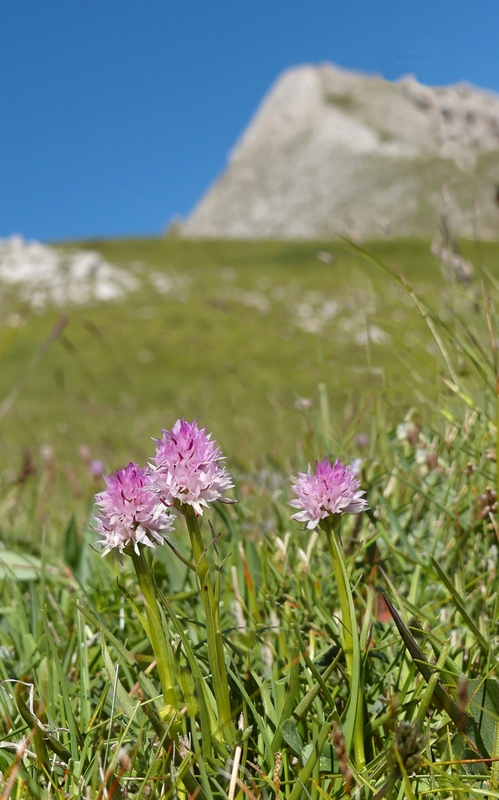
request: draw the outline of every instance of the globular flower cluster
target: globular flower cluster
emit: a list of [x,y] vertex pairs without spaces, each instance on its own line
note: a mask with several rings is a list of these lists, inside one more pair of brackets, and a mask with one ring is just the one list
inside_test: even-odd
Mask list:
[[174,518],[168,508],[159,502],[151,488],[151,479],[148,470],[130,462],[127,467],[112,474],[105,478],[106,489],[95,496],[99,512],[96,529],[102,538],[100,543],[103,547],[103,555],[115,548],[122,554],[125,547],[132,545],[137,553],[139,544],[153,546],[164,543],[164,533],[172,530]]
[[165,542],[164,536],[173,529],[175,511],[171,508],[180,509],[187,503],[201,516],[210,501],[223,500],[223,493],[233,486],[231,477],[220,464],[223,458],[219,449],[204,428],[199,429],[196,421],[189,423],[184,420],[178,420],[170,431],[162,430],[162,439],[156,440],[156,455],[151,465],[143,469],[133,463],[105,478],[106,489],[95,496],[98,508],[97,530],[100,535],[104,555],[115,548],[121,553],[131,544],[137,553],[140,545],[154,546]]
[[[100,535],[103,555],[116,548],[121,553],[130,545],[139,553],[139,545],[153,546],[164,543],[166,534],[172,530],[176,512],[187,504],[200,516],[211,501],[225,500],[224,493],[233,486],[231,476],[221,464],[224,459],[219,448],[204,428],[199,429],[196,421],[190,423],[180,418],[170,430],[163,430],[161,439],[156,440],[156,454],[149,466],[142,468],[133,463],[105,478],[107,488],[95,496],[98,508],[97,530]],[[326,457],[322,462],[316,462],[314,473],[309,465],[306,473],[299,473],[291,489],[297,496],[290,504],[298,510],[291,518],[305,524],[308,529],[315,529],[324,518],[345,513],[355,514],[364,511],[368,506],[353,467],[345,466],[337,459],[332,465]]]
[[162,430],[162,439],[156,440],[156,455],[151,466],[152,481],[157,493],[167,505],[180,504],[189,504],[199,516],[203,514],[203,507],[207,507],[209,502],[223,499],[223,493],[233,487],[231,477],[220,463],[223,459],[220,450],[205,429],[199,429],[196,420],[192,424],[179,419],[170,431]]
[[332,464],[325,457],[322,462],[316,462],[314,474],[309,464],[307,473],[299,473],[291,489],[298,497],[289,503],[300,511],[292,515],[292,519],[302,523],[306,523],[307,529],[314,529],[324,519],[332,515],[347,513],[356,514],[361,512],[369,507],[363,496],[365,491],[360,490],[360,482],[356,477],[351,467],[343,465],[339,459]]

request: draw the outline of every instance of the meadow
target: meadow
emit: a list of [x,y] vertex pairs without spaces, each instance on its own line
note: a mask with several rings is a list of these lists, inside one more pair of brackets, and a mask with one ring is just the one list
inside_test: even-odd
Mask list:
[[[382,242],[358,248],[350,243],[310,244],[163,241],[86,243],[111,261],[129,267],[142,281],[141,289],[121,302],[29,313],[14,297],[3,297],[2,424],[0,687],[0,797],[140,798],[145,797],[266,798],[499,797],[499,729],[497,547],[497,243],[463,243],[463,252],[474,260],[477,277],[468,285],[445,282],[426,242]],[[234,479],[234,506],[211,502],[198,533],[182,507],[170,542],[140,555],[100,556],[91,500],[104,486],[94,462],[103,461],[107,471],[152,458],[155,438],[182,416],[212,430]],[[308,530],[290,518],[290,477],[325,456],[355,464],[370,509],[344,518],[341,530]],[[173,692],[165,677],[166,663],[175,680]]]
[[[194,242],[166,239],[162,240],[91,242],[84,246],[101,252],[107,260],[130,269],[141,280],[141,289],[119,302],[28,312],[25,303],[9,293],[2,296],[0,398],[0,474],[8,484],[26,470],[50,471],[49,488],[64,504],[68,495],[88,495],[86,464],[92,459],[102,461],[110,471],[129,458],[144,461],[149,451],[149,438],[180,416],[208,420],[234,463],[248,469],[265,456],[284,466],[296,455],[296,432],[303,416],[296,409],[298,398],[317,399],[317,386],[326,386],[337,442],[353,428],[367,435],[379,409],[395,423],[411,405],[436,400],[439,389],[435,343],[408,295],[346,244]],[[474,297],[444,282],[427,241],[373,243],[367,250],[387,264],[399,267],[422,294],[444,314],[451,315],[457,303],[463,313],[474,314]],[[494,244],[464,243],[463,249],[480,268],[495,270],[498,247]],[[321,253],[332,259],[328,264],[318,259]]]

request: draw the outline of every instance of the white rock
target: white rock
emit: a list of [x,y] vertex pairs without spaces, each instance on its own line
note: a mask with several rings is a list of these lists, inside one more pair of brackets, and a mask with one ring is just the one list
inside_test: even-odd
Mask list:
[[462,235],[475,236],[478,218],[481,237],[497,237],[499,230],[499,210],[495,203],[496,186],[499,182],[499,96],[461,84],[440,89],[423,86],[412,77],[393,82],[323,64],[318,66],[306,65],[290,69],[280,76],[230,155],[228,167],[181,226],[181,235],[199,237],[322,239],[344,234],[353,238],[408,235],[433,235],[444,209],[443,190],[447,187],[451,225]]
[[95,301],[108,301],[121,299],[129,293],[138,289],[140,284],[136,277],[124,269],[109,263],[97,252],[80,250],[59,250],[35,241],[26,241],[17,234],[6,239],[0,239],[0,282],[15,287],[21,298],[29,303],[34,309],[41,310],[48,306],[65,306],[69,304],[80,305]]

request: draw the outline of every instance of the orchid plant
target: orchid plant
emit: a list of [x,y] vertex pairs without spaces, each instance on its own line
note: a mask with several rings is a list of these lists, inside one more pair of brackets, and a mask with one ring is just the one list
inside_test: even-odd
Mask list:
[[352,467],[343,465],[338,459],[332,464],[325,458],[316,463],[314,472],[309,464],[306,473],[299,473],[292,486],[292,490],[298,497],[289,503],[298,510],[291,518],[306,525],[307,529],[312,530],[319,526],[325,533],[332,560],[334,574],[337,585],[341,611],[340,628],[340,639],[345,657],[350,687],[350,710],[345,727],[345,737],[347,753],[354,746],[356,767],[360,772],[365,767],[363,709],[363,699],[360,691],[362,667],[360,644],[352,593],[341,543],[340,532],[343,513],[358,514],[369,508]]
[[143,549],[164,544],[173,530],[176,517],[180,514],[185,517],[194,561],[183,560],[196,574],[206,620],[208,657],[218,714],[219,736],[227,745],[232,742],[234,734],[220,620],[218,578],[214,576],[206,553],[211,542],[203,542],[199,519],[210,502],[217,500],[228,502],[223,493],[233,487],[231,476],[220,464],[224,457],[205,429],[199,429],[196,421],[190,423],[179,419],[170,431],[163,429],[161,438],[156,441],[156,454],[149,466],[142,468],[133,463],[106,478],[106,490],[96,495],[98,510],[97,526],[104,555],[113,550],[131,556],[145,605],[146,613],[144,628],[152,645],[162,689],[164,703],[162,717],[177,729],[179,724],[178,713],[180,708],[177,668],[171,643],[171,636],[162,610],[159,604],[154,579]]
[[[143,468],[133,463],[106,478],[106,489],[96,496],[99,513],[97,524],[103,556],[114,550],[121,556],[129,555],[132,559],[145,605],[144,627],[152,645],[162,689],[164,703],[162,716],[178,733],[181,729],[179,683],[171,637],[145,550],[168,542],[177,556],[195,573],[205,616],[208,659],[217,714],[216,739],[229,748],[236,742],[219,609],[220,571],[211,564],[208,553],[212,540],[204,541],[200,521],[211,502],[233,502],[224,494],[233,487],[232,478],[224,466],[222,453],[205,429],[181,419],[155,441],[157,451],[148,466]],[[331,555],[341,608],[340,639],[345,656],[350,687],[350,697],[345,736],[347,753],[353,747],[357,769],[362,771],[364,764],[362,697],[360,693],[362,663],[353,599],[340,539],[340,527],[343,514],[359,514],[368,506],[352,467],[345,466],[338,460],[332,463],[326,458],[294,479],[292,490],[297,496],[290,504],[297,510],[291,517],[311,530],[320,527],[325,533]],[[177,516],[184,516],[190,541],[192,561],[182,557],[169,540]],[[172,607],[166,602],[167,612],[172,618]]]

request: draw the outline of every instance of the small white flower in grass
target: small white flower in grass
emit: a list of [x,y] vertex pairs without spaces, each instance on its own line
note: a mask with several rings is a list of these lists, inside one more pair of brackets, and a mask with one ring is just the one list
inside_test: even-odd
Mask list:
[[103,556],[115,548],[122,554],[126,546],[133,545],[135,552],[138,553],[140,544],[153,547],[164,543],[164,533],[170,532],[173,528],[174,518],[171,513],[157,498],[151,489],[149,471],[130,462],[125,468],[105,477],[106,489],[95,496],[98,508],[97,526],[96,530],[102,537],[100,543],[103,547]]
[[361,474],[362,470],[362,459],[360,458],[356,458],[351,461],[351,462],[349,466],[351,471],[354,476],[357,476]]
[[361,512],[369,507],[363,496],[365,492],[360,489],[360,482],[356,477],[351,467],[345,466],[338,459],[332,465],[326,457],[322,462],[316,462],[314,474],[309,464],[307,473],[299,473],[292,486],[292,490],[298,497],[289,503],[295,508],[300,509],[291,518],[299,522],[305,523],[308,529],[313,529],[319,525],[320,521],[332,515],[345,513],[356,514]]
[[209,502],[220,500],[227,502],[223,496],[224,492],[233,487],[231,476],[219,463],[224,460],[220,450],[205,429],[199,429],[196,421],[189,423],[182,419],[177,421],[171,430],[162,430],[162,439],[156,440],[156,455],[151,466],[152,481],[157,494],[166,505],[190,505],[198,515],[202,515]]

